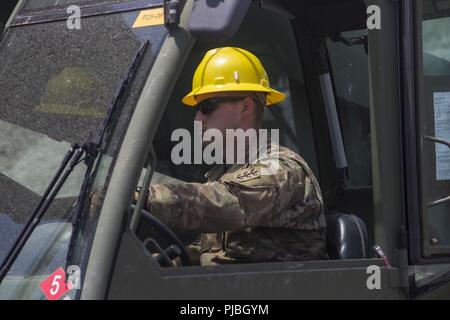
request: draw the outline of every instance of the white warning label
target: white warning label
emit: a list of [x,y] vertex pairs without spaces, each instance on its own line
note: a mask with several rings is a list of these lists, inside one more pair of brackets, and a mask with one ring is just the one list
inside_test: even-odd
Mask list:
[[[450,92],[434,92],[433,95],[434,105],[435,137],[449,141],[450,141]],[[450,180],[450,150],[447,146],[440,144],[436,144],[436,180]]]

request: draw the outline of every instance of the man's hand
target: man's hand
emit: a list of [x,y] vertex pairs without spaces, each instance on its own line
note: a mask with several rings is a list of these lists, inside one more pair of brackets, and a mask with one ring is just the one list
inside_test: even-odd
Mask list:
[[[141,187],[137,187],[133,194],[133,197],[132,201],[135,205],[139,199],[139,198],[141,195],[142,188]],[[147,199],[144,199],[144,204],[143,208],[146,209],[147,207]]]
[[99,209],[99,208],[102,204],[104,200],[104,198],[106,191],[104,187],[105,186],[100,186],[90,193],[90,200],[91,198],[90,207],[90,212],[94,212]]
[[133,204],[136,204],[139,198],[140,192],[140,188],[138,188],[134,191],[132,200]]

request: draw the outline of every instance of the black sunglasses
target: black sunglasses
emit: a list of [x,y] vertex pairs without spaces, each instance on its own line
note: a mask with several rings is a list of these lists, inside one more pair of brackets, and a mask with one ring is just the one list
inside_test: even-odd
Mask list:
[[195,110],[200,112],[204,115],[209,115],[211,114],[218,108],[219,104],[229,102],[236,102],[241,101],[246,97],[216,97],[218,98],[213,98],[207,99],[199,103],[195,106]]

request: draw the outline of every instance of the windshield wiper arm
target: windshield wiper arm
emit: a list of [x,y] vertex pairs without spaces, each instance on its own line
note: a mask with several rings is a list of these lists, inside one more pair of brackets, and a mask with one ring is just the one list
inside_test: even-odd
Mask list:
[[1,265],[0,272],[0,284],[14,263],[25,244],[36,227],[40,222],[43,216],[49,207],[59,191],[75,167],[81,162],[80,159],[84,152],[84,151],[78,144],[74,144],[67,152],[62,161],[58,169],[41,198],[38,204],[24,226],[21,232],[6,256]]
[[[80,229],[80,224],[89,193],[93,185],[101,160],[104,150],[109,142],[111,133],[116,123],[116,119],[123,107],[127,99],[131,84],[136,74],[150,41],[145,41],[138,50],[128,71],[123,80],[119,83],[116,95],[108,108],[107,115],[97,136],[94,141],[90,141],[83,146],[86,151],[86,161],[87,168],[80,192],[77,202],[77,207],[72,218],[73,229],[69,243],[68,253],[66,259],[66,265],[69,265],[73,257],[73,254]],[[98,158],[95,168],[94,167],[94,161]]]

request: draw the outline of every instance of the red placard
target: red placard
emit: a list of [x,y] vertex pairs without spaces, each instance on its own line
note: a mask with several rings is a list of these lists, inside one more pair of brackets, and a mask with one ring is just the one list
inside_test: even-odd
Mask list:
[[70,290],[66,284],[66,274],[63,268],[61,266],[47,278],[39,284],[42,291],[48,300],[58,300]]

